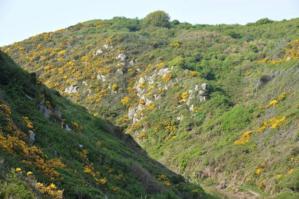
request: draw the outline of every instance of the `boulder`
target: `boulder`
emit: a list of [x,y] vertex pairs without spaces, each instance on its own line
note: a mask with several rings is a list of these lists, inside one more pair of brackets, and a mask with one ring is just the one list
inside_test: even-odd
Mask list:
[[28,134],[29,132],[29,144],[32,144],[30,145],[34,144],[34,143],[36,139],[35,136],[36,138],[36,134],[31,130],[29,130]]
[[97,79],[103,82],[107,81],[106,80],[106,76],[101,74],[98,74],[97,77]]
[[169,73],[170,72],[169,68],[163,68],[159,70],[158,73],[159,76],[163,76]]
[[85,81],[84,81],[81,83],[85,86],[88,86],[88,83]]
[[206,83],[202,83],[201,85],[201,89],[205,91],[208,89],[208,84]]
[[49,118],[52,111],[47,108],[43,103],[40,103],[38,106],[39,111],[44,115],[44,117],[48,119]]
[[113,48],[114,47],[108,44],[104,44],[103,47],[104,49],[108,50]]
[[203,102],[207,100],[209,95],[209,93],[208,84],[206,83],[202,83],[201,85],[196,87],[196,88],[198,91],[198,98],[200,102]]
[[96,56],[103,54],[103,50],[102,49],[98,49],[95,53],[95,57]]
[[116,74],[120,76],[124,75],[123,74],[123,70],[121,69],[117,69]]
[[72,130],[67,123],[66,125],[65,123],[64,128],[65,130],[69,132],[72,131]]
[[78,89],[79,87],[75,85],[70,85],[72,86],[67,87],[64,92],[70,94],[77,93],[78,91]]
[[128,111],[128,117],[129,119],[133,119],[134,116],[136,112],[136,108],[134,107],[130,107]]
[[115,58],[123,62],[126,60],[127,56],[124,54],[122,53],[120,54]]
[[135,65],[134,64],[134,60],[131,60],[128,65],[131,66]]

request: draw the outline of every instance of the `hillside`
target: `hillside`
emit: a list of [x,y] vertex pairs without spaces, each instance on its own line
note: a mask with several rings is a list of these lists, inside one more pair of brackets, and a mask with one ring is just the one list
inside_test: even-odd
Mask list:
[[141,20],[116,17],[110,20],[94,20],[78,24],[58,31],[41,34],[3,48],[2,49],[27,71],[36,73],[38,79],[50,88],[54,89],[73,103],[83,106],[96,117],[102,117],[132,136],[150,156],[174,171],[183,175],[194,183],[202,183],[209,187],[215,187],[219,191],[233,194],[238,198],[270,197],[285,198],[297,198],[299,187],[299,127],[299,19],[287,20],[277,22],[265,19],[246,25],[193,25],[175,20],[171,21],[164,13],[156,12]]
[[0,169],[0,198],[6,199],[11,198],[17,199],[44,198],[145,198],[207,198],[200,187],[188,183],[180,176],[170,171],[159,163],[151,159],[147,155],[131,137],[122,133],[119,128],[113,126],[107,122],[91,115],[84,108],[74,104],[59,95],[58,91],[47,89],[36,77],[34,73],[29,74],[21,69],[4,53],[0,52]]

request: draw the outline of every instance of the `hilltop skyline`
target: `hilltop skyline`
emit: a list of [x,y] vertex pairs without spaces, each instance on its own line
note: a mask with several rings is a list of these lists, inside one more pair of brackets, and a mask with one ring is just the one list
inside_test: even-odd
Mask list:
[[122,16],[130,18],[142,18],[147,14],[155,10],[165,10],[171,17],[171,19],[177,19],[183,22],[187,22],[195,24],[220,24],[224,23],[229,24],[245,24],[249,22],[253,22],[261,18],[267,17],[273,20],[289,19],[298,17],[299,3],[294,0],[275,0],[255,1],[244,0],[240,1],[232,0],[221,0],[199,1],[191,0],[186,3],[182,1],[174,1],[166,0],[162,2],[157,0],[149,1],[144,1],[130,0],[125,2],[116,0],[108,1],[96,1],[92,0],[88,1],[61,1],[55,0],[42,2],[35,0],[22,1],[18,0],[1,0],[0,5],[0,21],[1,31],[0,46],[7,45],[24,39],[43,32],[54,31],[81,22],[93,19],[109,19],[118,16]]

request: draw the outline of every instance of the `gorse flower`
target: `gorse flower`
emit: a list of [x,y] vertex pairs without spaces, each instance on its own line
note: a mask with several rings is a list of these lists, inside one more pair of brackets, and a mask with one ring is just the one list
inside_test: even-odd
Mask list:
[[252,131],[247,131],[243,133],[239,139],[234,142],[234,144],[239,145],[245,144],[248,143],[253,133]]
[[180,103],[185,102],[187,101],[189,97],[189,94],[186,90],[186,92],[181,93],[179,98],[179,102],[182,102]]
[[47,186],[45,184],[38,182],[35,185],[35,187],[39,192],[50,196],[51,198],[56,199],[63,199],[63,190],[59,190],[55,184],[53,183],[52,183]]
[[234,144],[239,145],[245,144],[248,143],[251,137],[254,132],[262,133],[268,128],[274,129],[278,128],[285,122],[286,118],[286,116],[277,116],[279,117],[274,117],[269,119],[269,120],[264,121],[259,128],[258,128],[254,131],[247,131],[243,133],[239,139],[234,142]]
[[18,173],[22,172],[22,169],[21,168],[17,168],[15,169],[16,173]]
[[274,99],[275,100],[272,100],[269,102],[268,107],[273,107],[277,105],[278,103],[278,101]]
[[33,129],[33,124],[29,118],[30,117],[25,116],[23,117],[22,118],[25,125],[28,129]]
[[255,173],[257,176],[261,175],[264,169],[260,167],[258,167],[257,169],[256,167]]
[[173,75],[169,72],[167,73],[162,76],[162,80],[165,82],[167,82],[171,80],[172,76]]
[[33,172],[29,171],[25,174],[28,176],[28,177],[33,175]]
[[130,98],[127,96],[126,96],[122,98],[121,101],[122,105],[126,106],[127,105],[129,104]]
[[114,90],[114,92],[118,90],[118,88],[119,88],[117,84],[113,83],[115,84],[112,84],[111,88],[113,92]]
[[278,96],[274,99],[271,100],[266,107],[267,108],[274,107],[278,105],[279,103],[279,102],[283,101],[286,97],[286,93],[284,92]]
[[108,181],[105,177],[104,178],[96,179],[96,183],[101,185],[105,185]]
[[[49,177],[54,178],[59,176],[59,173],[54,169],[57,168],[62,168],[66,166],[58,159],[45,160],[42,150],[41,149],[35,146],[29,146],[27,143],[16,136],[4,136],[0,134],[0,148],[1,148],[10,153],[17,153],[22,156],[25,160],[22,162],[29,164],[33,164],[38,168],[46,175]],[[17,168],[19,172],[19,170],[21,168]]]
[[49,185],[50,188],[55,190],[56,189],[57,189],[56,185],[52,183]]

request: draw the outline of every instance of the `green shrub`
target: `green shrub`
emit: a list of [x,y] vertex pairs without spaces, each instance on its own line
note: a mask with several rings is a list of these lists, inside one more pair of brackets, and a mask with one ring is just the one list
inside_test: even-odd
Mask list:
[[232,31],[228,33],[229,36],[235,39],[238,39],[242,38],[241,34],[233,31]]
[[7,177],[6,181],[0,181],[0,198],[3,199],[8,199],[12,198],[17,199],[31,199],[35,198],[33,193],[30,190],[17,176],[14,172],[11,172]]
[[226,132],[235,131],[246,127],[249,123],[251,119],[251,115],[253,110],[251,108],[247,108],[239,105],[234,107],[229,111],[224,113],[222,117],[221,118],[222,129]]
[[255,24],[260,25],[272,23],[275,21],[268,19],[270,18],[263,18],[258,20],[257,20]]
[[163,11],[156,11],[147,15],[143,20],[144,24],[150,26],[162,27],[166,27],[166,28],[170,27],[170,18],[168,14]]

